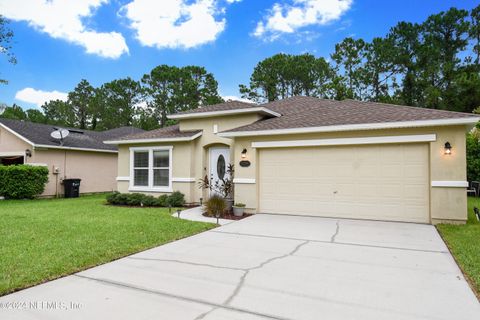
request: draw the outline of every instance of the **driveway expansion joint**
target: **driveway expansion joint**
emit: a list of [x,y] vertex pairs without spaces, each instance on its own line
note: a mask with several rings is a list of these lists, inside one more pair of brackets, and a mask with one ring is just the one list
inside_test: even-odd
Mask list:
[[115,281],[106,279],[92,277],[81,275],[77,273],[70,276],[76,277],[87,280],[92,281],[98,282],[108,286],[120,287],[126,289],[132,290],[139,291],[149,294],[157,295],[186,302],[201,304],[210,306],[213,308],[209,311],[204,313],[197,316],[197,319],[202,319],[202,315],[204,317],[209,313],[215,310],[220,308],[246,314],[248,314],[273,320],[292,320],[292,319],[283,317],[275,316],[245,309],[231,306],[225,304],[221,304],[200,299],[191,298],[162,291],[158,290],[150,289],[125,283]]
[[249,269],[245,268],[241,268],[222,266],[215,265],[211,264],[199,263],[185,261],[173,259],[148,258],[139,257],[127,256],[129,257],[125,257],[126,259],[137,260],[150,261],[167,262],[171,262],[175,263],[184,264],[195,266],[200,266],[214,268],[231,270],[238,271],[245,271]]
[[321,240],[311,239],[297,238],[278,236],[273,236],[257,234],[253,234],[236,232],[220,231],[214,230],[210,230],[206,232],[220,233],[224,234],[239,235],[253,237],[265,238],[278,239],[298,241],[308,241],[314,243],[325,243],[339,245],[354,246],[374,248],[383,249],[387,249],[408,251],[423,252],[431,253],[450,254],[449,251],[441,250],[436,250],[422,249],[399,247],[389,246],[385,246],[369,244],[356,243],[348,242],[342,242],[336,241],[332,243],[331,240]]

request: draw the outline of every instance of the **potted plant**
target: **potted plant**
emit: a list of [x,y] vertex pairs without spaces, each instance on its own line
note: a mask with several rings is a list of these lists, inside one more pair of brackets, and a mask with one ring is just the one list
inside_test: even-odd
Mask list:
[[232,211],[234,200],[233,201],[234,185],[233,181],[234,179],[234,165],[230,163],[227,167],[225,178],[217,180],[213,184],[208,178],[208,176],[206,176],[198,182],[199,188],[203,189],[207,189],[223,197],[226,203],[228,213]]
[[233,212],[234,216],[238,217],[242,217],[243,216],[246,205],[242,203],[235,203],[237,204],[233,205]]

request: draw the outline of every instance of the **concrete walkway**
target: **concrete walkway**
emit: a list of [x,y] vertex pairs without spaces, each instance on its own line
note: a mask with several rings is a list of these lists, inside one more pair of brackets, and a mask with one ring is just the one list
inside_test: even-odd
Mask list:
[[422,319],[455,320],[480,319],[480,305],[434,227],[429,225],[287,216],[257,215],[197,235],[146,251],[48,283],[0,298],[0,319],[222,319],[254,320],[269,319],[362,319],[369,320]]
[[[217,219],[216,218],[208,217],[203,216],[203,210],[201,206],[181,211],[180,218],[183,219],[194,221],[208,222],[213,223],[217,223]],[[234,220],[223,219],[219,219],[218,222],[219,225],[225,225],[234,222]],[[171,215],[174,217],[178,217],[178,216],[177,212],[176,212]]]

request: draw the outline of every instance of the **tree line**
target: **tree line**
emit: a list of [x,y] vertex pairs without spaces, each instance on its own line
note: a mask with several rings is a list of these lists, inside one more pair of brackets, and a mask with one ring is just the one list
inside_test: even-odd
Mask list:
[[261,102],[271,101],[297,95],[303,95],[340,100],[345,99],[352,99],[383,102],[429,108],[469,112],[480,106],[480,5],[470,11],[454,8],[430,16],[422,23],[399,22],[383,37],[377,37],[369,42],[362,39],[346,38],[338,44],[328,60],[322,57],[317,58],[310,54],[297,55],[277,54],[258,63],[253,72],[248,85],[239,85],[242,97]]
[[41,106],[42,112],[31,108],[25,112],[18,106],[7,107],[2,116],[8,118],[19,119],[83,129],[98,130],[106,130],[124,126],[135,126],[148,130],[169,125],[166,115],[191,109],[203,105],[215,104],[223,101],[218,92],[218,85],[212,74],[208,73],[203,67],[189,66],[179,68],[174,66],[160,65],[142,77],[141,81],[137,81],[130,78],[117,79],[95,88],[85,79],[81,80],[75,88],[69,93],[67,101],[57,100],[52,100]]
[[[377,37],[368,42],[362,39],[346,38],[335,46],[335,50],[328,59],[308,54],[293,55],[289,54],[278,54],[260,61],[254,68],[248,85],[239,85],[241,97],[260,103],[301,95],[340,100],[347,99],[382,102],[420,107],[468,112],[480,107],[480,5],[470,11],[454,8],[430,16],[422,23],[399,22],[383,37]],[[170,114],[224,101],[218,93],[218,84],[213,74],[198,66],[180,67],[161,65],[156,67],[137,81],[128,77],[111,81],[95,88],[86,80],[82,80],[68,95],[67,101],[49,101],[42,106],[41,111],[33,109],[25,111],[16,105],[7,108],[2,116],[39,122],[95,130],[104,130],[122,126],[136,126],[147,130],[172,124],[166,117]]]

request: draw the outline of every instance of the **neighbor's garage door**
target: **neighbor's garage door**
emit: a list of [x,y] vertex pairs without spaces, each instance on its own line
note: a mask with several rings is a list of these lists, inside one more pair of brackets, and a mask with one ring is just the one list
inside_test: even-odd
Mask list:
[[260,149],[259,166],[259,207],[261,213],[271,213],[307,215],[416,222],[429,222],[428,144],[405,144],[403,145],[378,145],[295,148]]

